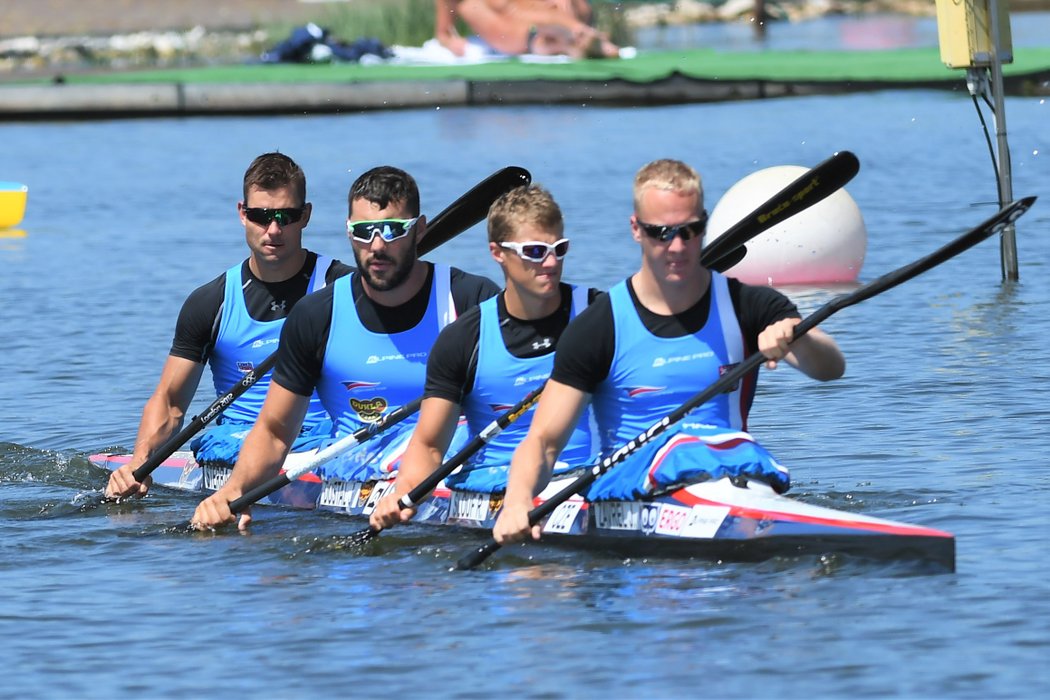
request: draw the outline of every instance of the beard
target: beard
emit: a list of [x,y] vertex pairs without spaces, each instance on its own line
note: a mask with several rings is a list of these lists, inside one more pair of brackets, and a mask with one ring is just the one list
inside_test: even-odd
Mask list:
[[407,256],[399,261],[394,257],[381,253],[371,255],[370,259],[394,263],[393,267],[386,274],[381,277],[374,275],[365,263],[364,259],[367,252],[354,249],[354,255],[357,267],[363,282],[375,291],[386,291],[397,288],[404,283],[411,273],[414,262],[413,257]]

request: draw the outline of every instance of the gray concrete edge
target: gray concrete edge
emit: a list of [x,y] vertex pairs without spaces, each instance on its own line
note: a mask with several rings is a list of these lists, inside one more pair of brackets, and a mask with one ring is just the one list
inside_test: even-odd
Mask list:
[[[300,114],[449,106],[540,104],[573,104],[646,105],[728,101],[894,89],[966,89],[963,81],[940,81],[901,84],[882,81],[829,81],[785,82],[754,79],[730,81],[704,80],[677,75],[652,83],[530,80],[479,82],[461,80],[342,83],[266,83],[244,84],[163,83],[0,85],[0,121],[43,119],[75,119],[166,116]],[[1033,82],[1013,84],[1014,90],[1030,94]]]

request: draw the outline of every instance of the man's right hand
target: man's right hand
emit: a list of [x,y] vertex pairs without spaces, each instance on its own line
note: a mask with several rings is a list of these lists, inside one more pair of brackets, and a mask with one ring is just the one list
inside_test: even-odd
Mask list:
[[134,477],[133,473],[135,468],[129,462],[110,474],[108,483],[105,492],[105,498],[115,500],[130,497],[140,498],[146,495],[152,482],[152,477],[147,477],[140,483]]
[[[230,501],[221,490],[209,496],[198,505],[191,520],[191,528],[197,530],[213,530],[219,527],[233,523],[238,519],[230,509]],[[247,530],[251,520],[250,508],[242,513],[237,528],[242,531]]]
[[399,504],[400,494],[392,492],[381,498],[369,518],[369,524],[373,529],[381,530],[389,528],[410,520],[417,512],[417,508],[402,508]]
[[531,535],[532,539],[539,540],[542,532],[542,525],[529,526],[529,513],[532,507],[532,500],[519,502],[505,502],[493,529],[493,537],[498,544],[503,545],[523,541]]

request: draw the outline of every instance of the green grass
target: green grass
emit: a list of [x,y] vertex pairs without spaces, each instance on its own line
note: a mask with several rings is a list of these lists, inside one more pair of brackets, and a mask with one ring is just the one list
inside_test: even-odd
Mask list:
[[[433,38],[434,22],[434,0],[387,0],[383,2],[372,2],[368,0],[360,0],[353,3],[331,3],[320,6],[312,22],[329,31],[334,39],[348,43],[360,38],[376,38],[386,45],[420,46],[428,39]],[[266,27],[268,35],[277,40],[287,37],[294,25],[288,24],[277,24]]]
[[[376,38],[386,45],[420,46],[434,35],[434,0],[386,0],[382,2],[359,0],[352,3],[331,3],[319,8],[314,23],[329,31],[333,38],[346,43],[364,37]],[[596,26],[608,33],[614,42],[624,45],[634,43],[622,10],[622,2],[594,2]],[[283,40],[295,26],[287,23],[268,26],[265,30],[272,41]],[[460,21],[457,29],[465,36],[471,33],[468,27]]]

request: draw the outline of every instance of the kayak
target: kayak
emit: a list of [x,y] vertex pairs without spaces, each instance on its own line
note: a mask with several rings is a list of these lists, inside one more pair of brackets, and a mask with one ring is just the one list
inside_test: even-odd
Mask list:
[[[762,561],[777,557],[836,554],[886,561],[920,561],[951,572],[955,570],[955,540],[952,534],[940,530],[810,504],[779,494],[763,482],[725,478],[690,485],[645,500],[588,502],[578,495],[559,505],[543,525],[544,541],[631,556],[669,555],[728,561]],[[310,472],[265,498],[261,503],[301,509],[317,509],[365,519],[394,482],[390,480],[371,482],[323,481]],[[414,522],[491,531],[502,502],[502,494],[462,492],[439,486],[432,497],[421,505]],[[231,469],[230,465],[198,465],[190,452],[178,451],[153,473],[154,484],[185,491],[211,492],[223,485]],[[112,471],[131,459],[128,455],[96,454],[89,458],[93,464]],[[538,506],[573,481],[576,475],[569,474],[553,480],[535,500]],[[290,454],[289,461],[310,459],[314,452]]]

